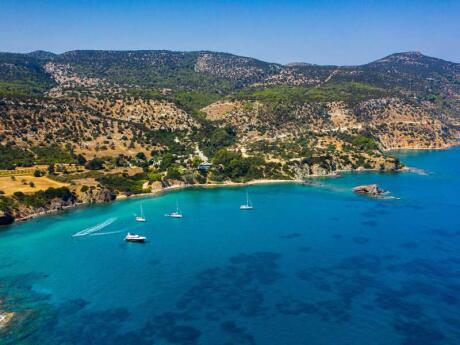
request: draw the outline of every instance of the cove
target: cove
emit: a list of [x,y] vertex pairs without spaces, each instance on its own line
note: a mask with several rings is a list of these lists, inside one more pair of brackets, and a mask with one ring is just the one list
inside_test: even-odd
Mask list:
[[[310,186],[287,184],[174,191],[160,197],[131,199],[109,204],[82,208],[13,225],[0,232],[0,309],[16,312],[10,326],[0,333],[0,344],[356,344],[357,339],[363,344],[458,344],[460,340],[460,200],[460,148],[444,151],[400,152],[401,162],[422,169],[416,173],[379,174],[373,173],[344,174],[338,178],[315,179]],[[387,200],[356,196],[351,191],[352,186],[377,183],[396,198]],[[143,245],[124,243],[123,238],[128,231],[145,234],[149,241]],[[108,224],[92,236],[72,237],[75,233],[104,223]],[[185,218],[173,219],[163,216],[175,209],[178,200]],[[247,191],[255,207],[249,212],[239,211],[239,205],[245,201]],[[138,212],[142,202],[147,223],[135,223],[133,214]]]

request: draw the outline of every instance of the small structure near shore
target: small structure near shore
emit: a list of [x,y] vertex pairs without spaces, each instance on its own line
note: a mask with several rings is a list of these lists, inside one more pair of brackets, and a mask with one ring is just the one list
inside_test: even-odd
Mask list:
[[206,161],[204,162],[203,162],[199,164],[197,169],[203,171],[207,171],[211,168],[212,164],[212,163]]
[[373,184],[369,185],[361,185],[353,188],[353,192],[357,194],[365,195],[373,197],[376,197],[386,192],[386,191],[382,189],[376,184]]

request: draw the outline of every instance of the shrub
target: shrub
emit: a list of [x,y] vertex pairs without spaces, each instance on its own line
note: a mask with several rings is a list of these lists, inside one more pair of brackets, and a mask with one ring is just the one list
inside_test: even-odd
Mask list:
[[33,172],[34,177],[42,177],[44,174],[45,173],[41,170],[38,169],[34,170],[34,174]]
[[143,192],[143,185],[146,180],[138,179],[135,176],[131,177],[127,175],[115,174],[111,175],[107,175],[97,178],[97,181],[101,183],[104,186],[112,190],[117,190],[122,192],[129,193],[138,194]]
[[98,158],[94,158],[86,163],[85,168],[89,170],[100,170],[104,168],[104,162],[102,159]]
[[76,161],[78,165],[83,166],[87,163],[87,161],[85,157],[81,154],[78,154],[76,158]]
[[182,175],[180,171],[178,166],[177,165],[173,165],[168,168],[166,176],[167,179],[174,179],[178,180],[181,179]]
[[363,135],[357,135],[352,141],[352,145],[356,147],[360,150],[366,151],[373,150],[378,150],[378,146],[376,142],[374,140]]

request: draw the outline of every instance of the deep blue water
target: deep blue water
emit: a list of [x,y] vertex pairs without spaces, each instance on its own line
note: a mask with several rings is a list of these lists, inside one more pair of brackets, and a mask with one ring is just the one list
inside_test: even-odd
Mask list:
[[[170,193],[160,197],[122,201],[107,205],[84,208],[15,225],[0,232],[0,298],[3,302],[2,308],[17,312],[13,325],[0,335],[0,344],[189,344],[239,344],[293,345],[298,344],[403,344],[407,345],[460,344],[460,149],[400,154],[403,163],[425,170],[426,174],[405,173],[393,174],[362,173],[314,180],[314,186],[278,185],[190,190]],[[394,199],[378,200],[357,196],[350,191],[354,185],[376,182],[393,193]],[[98,232],[110,234],[75,238],[72,234],[112,219],[117,220]],[[148,235],[149,242],[143,245],[125,243],[122,238],[127,231]],[[178,199],[184,214],[184,219],[167,219],[164,214],[173,210]],[[250,194],[256,209],[248,212],[238,210],[244,200],[246,191]],[[148,222],[144,224],[134,222],[133,213],[137,213],[142,202]]]

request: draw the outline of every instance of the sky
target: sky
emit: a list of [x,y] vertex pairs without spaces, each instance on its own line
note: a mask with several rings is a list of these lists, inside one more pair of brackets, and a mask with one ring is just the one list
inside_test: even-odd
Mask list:
[[227,52],[277,63],[304,62],[319,64],[353,65],[366,63],[396,52],[419,51],[424,54],[460,63],[460,0],[429,1],[357,0],[330,0],[228,1],[213,0],[175,1],[82,0],[78,1],[62,0],[0,0],[0,51],[25,52],[44,50],[60,53],[71,50],[82,49],[134,50],[143,49],[161,49],[187,51],[204,50]]

